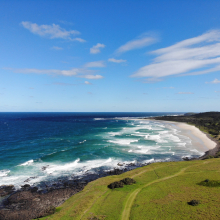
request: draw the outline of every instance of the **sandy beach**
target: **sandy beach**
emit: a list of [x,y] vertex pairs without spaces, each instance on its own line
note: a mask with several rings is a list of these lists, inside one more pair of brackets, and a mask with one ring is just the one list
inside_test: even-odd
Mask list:
[[215,148],[218,145],[212,140],[204,133],[196,127],[195,126],[184,123],[176,122],[164,121],[160,120],[148,119],[143,119],[146,120],[150,120],[165,123],[163,124],[168,124],[179,131],[181,135],[186,136],[190,138],[192,142],[192,144],[196,149],[205,153],[205,152]]

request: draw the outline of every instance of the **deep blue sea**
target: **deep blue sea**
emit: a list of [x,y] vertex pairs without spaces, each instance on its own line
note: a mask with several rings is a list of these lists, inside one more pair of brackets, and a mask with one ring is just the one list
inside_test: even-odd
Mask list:
[[[175,115],[183,113],[0,113],[0,185],[6,184],[14,184],[18,189],[28,178],[28,183],[32,185],[36,185],[43,181],[53,181],[59,178],[64,177],[70,178],[83,176],[89,173],[96,173],[102,170],[110,170],[116,167],[121,169],[130,163],[145,163],[159,161],[181,160],[183,156],[200,156],[203,152],[198,152],[191,144],[191,140],[187,137],[180,135],[178,130],[167,124],[158,121],[136,120],[130,120],[132,119],[162,115]],[[123,164],[119,168],[118,163]]]

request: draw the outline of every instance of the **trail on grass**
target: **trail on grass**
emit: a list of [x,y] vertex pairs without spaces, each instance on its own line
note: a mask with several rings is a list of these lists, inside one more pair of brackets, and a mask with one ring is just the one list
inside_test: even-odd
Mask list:
[[[131,208],[135,199],[137,195],[142,189],[155,183],[161,182],[174,177],[182,175],[185,171],[187,169],[193,166],[198,166],[198,164],[194,165],[192,165],[181,169],[180,171],[175,174],[168,176],[165,177],[160,179],[155,180],[133,191],[127,199],[126,203],[125,204],[124,211],[123,209],[121,220],[129,220],[130,216]],[[143,173],[142,171],[140,174]],[[139,175],[137,174],[138,175],[133,175],[135,176]]]

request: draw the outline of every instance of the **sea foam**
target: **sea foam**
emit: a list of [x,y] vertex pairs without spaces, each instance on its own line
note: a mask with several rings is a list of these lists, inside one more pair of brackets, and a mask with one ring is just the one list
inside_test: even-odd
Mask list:
[[32,160],[27,161],[17,166],[26,166],[30,165],[34,162],[33,158]]

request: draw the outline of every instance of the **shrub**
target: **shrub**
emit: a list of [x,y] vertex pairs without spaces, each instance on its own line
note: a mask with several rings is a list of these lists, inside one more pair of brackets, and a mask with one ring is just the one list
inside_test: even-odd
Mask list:
[[131,185],[137,182],[133,179],[131,178],[126,178],[122,180],[121,181],[126,185]]
[[125,178],[119,181],[114,182],[108,185],[108,188],[112,189],[117,188],[123,188],[124,185],[131,185],[137,182],[133,179],[131,178]]
[[115,181],[117,182],[114,182],[108,185],[108,188],[112,189],[117,188],[122,188],[124,185],[124,183],[120,181]]
[[187,203],[192,206],[196,206],[200,204],[200,201],[198,200],[192,200],[189,202]]
[[214,180],[209,180],[207,179],[197,184],[200,185],[210,187],[220,187],[220,181]]
[[219,133],[219,132],[213,129],[210,129],[208,132],[213,135],[218,135]]

